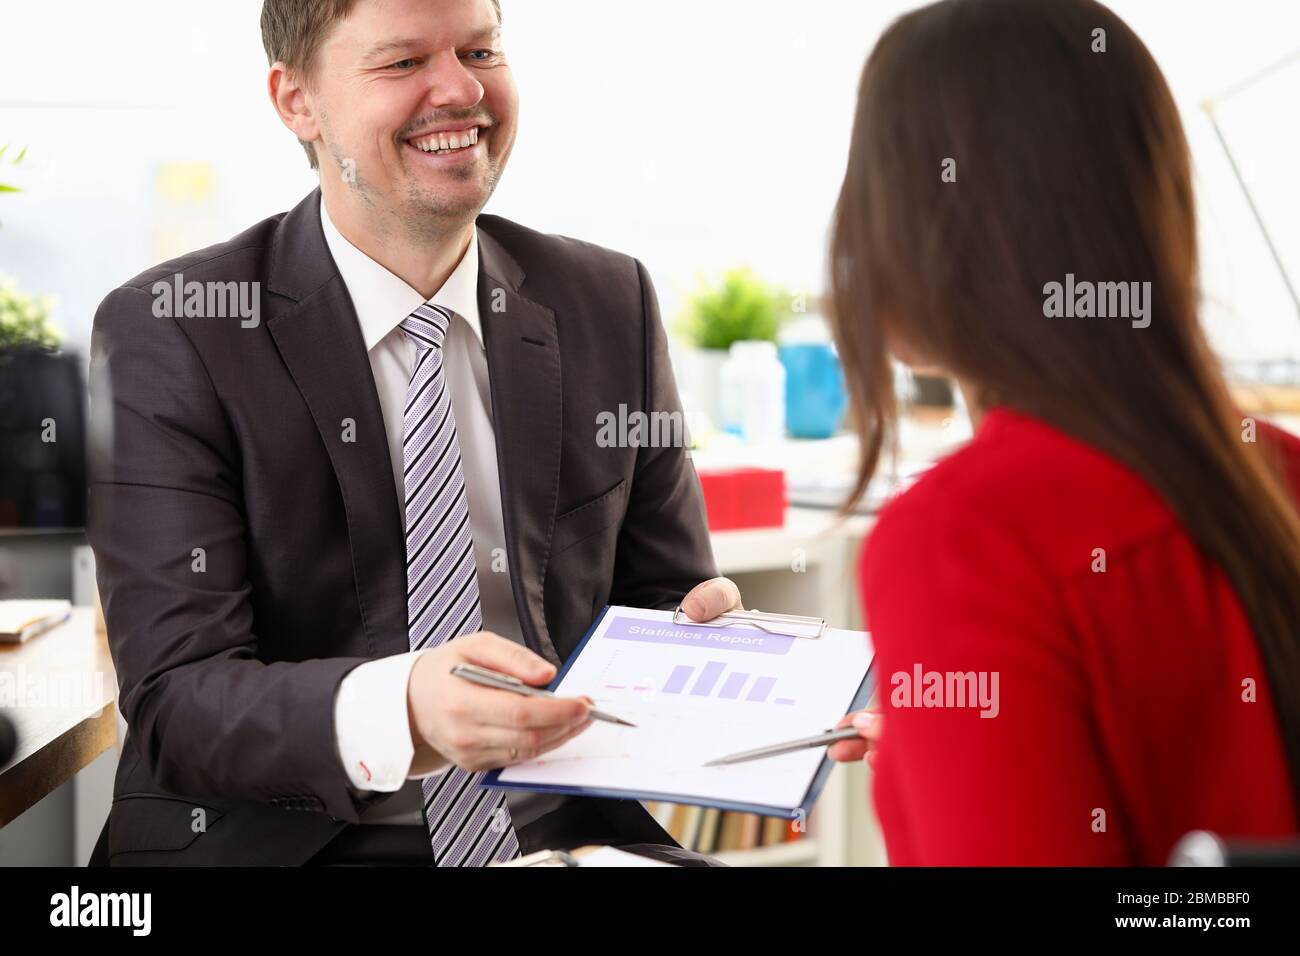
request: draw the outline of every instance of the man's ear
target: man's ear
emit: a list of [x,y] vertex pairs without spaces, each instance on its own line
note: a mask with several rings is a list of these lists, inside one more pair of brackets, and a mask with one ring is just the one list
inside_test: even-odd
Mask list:
[[271,66],[268,78],[268,89],[272,103],[283,123],[304,143],[314,143],[320,136],[319,126],[311,106],[309,94],[296,75],[280,60]]

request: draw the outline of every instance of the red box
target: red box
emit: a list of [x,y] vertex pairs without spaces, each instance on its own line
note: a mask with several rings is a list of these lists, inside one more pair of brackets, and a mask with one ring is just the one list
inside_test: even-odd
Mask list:
[[709,530],[714,531],[783,526],[786,506],[785,474],[782,470],[755,468],[731,468],[701,471],[699,475],[706,506]]

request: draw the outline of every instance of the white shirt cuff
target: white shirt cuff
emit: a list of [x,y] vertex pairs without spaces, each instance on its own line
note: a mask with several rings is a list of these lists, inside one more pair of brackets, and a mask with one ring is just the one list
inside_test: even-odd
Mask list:
[[389,792],[398,791],[409,777],[414,754],[407,706],[409,678],[416,660],[423,651],[416,651],[366,662],[353,669],[341,681],[335,700],[334,715],[338,751],[346,773],[354,789],[360,791]]

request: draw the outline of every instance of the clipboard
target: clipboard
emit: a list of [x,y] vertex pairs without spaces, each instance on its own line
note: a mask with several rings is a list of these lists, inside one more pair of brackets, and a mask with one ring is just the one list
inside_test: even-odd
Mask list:
[[[667,791],[636,790],[500,780],[504,769],[498,768],[488,772],[478,785],[488,788],[610,799],[668,802],[791,819],[805,819],[816,803],[834,767],[834,761],[824,754],[800,802],[794,807],[720,799]],[[723,627],[738,620],[752,626],[761,623],[768,624],[767,632],[802,639],[821,639],[826,630],[824,620],[751,611],[738,618],[735,611],[703,624],[691,621],[691,627],[715,626]],[[595,619],[549,686],[548,690],[556,691],[613,608],[607,605]],[[845,713],[864,709],[875,692],[877,682],[874,656]],[[816,636],[784,630],[793,624],[817,628]],[[681,611],[680,607],[674,611],[673,621],[677,621]]]

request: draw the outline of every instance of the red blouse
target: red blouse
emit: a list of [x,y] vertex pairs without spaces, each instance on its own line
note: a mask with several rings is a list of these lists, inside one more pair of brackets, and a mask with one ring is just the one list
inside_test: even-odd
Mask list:
[[[1163,865],[1178,838],[1196,828],[1231,836],[1285,836],[1298,830],[1293,798],[1265,671],[1250,626],[1224,574],[1201,555],[1163,500],[1131,470],[1052,426],[1005,408],[988,412],[972,442],[939,463],[881,513],[861,562],[862,589],[876,649],[884,727],[876,762],[874,796],[892,865]],[[1292,479],[1300,477],[1300,440],[1261,427],[1257,447],[1281,448]]]

